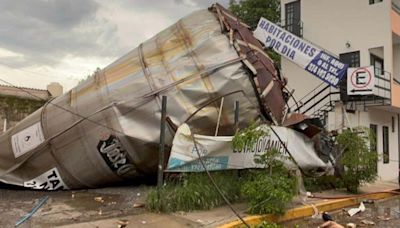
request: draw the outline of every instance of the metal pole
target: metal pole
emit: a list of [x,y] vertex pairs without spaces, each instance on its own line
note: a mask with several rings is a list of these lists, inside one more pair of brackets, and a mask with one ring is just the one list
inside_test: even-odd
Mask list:
[[158,173],[157,186],[160,190],[163,184],[163,180],[164,162],[164,158],[165,138],[165,134],[166,116],[167,96],[162,96],[162,101],[161,116],[160,135],[159,155]]
[[215,136],[219,135],[218,134],[220,122],[220,120],[222,112],[223,105],[224,101],[224,97],[222,97],[221,100],[220,108],[219,110],[217,124],[215,131]]
[[234,110],[235,108],[234,119],[234,123],[235,131],[237,131],[239,127],[239,101],[235,101],[234,105],[235,103]]

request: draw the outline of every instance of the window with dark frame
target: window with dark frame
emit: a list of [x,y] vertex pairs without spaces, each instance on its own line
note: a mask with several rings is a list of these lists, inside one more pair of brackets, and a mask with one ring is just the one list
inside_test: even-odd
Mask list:
[[381,58],[372,54],[370,54],[371,65],[374,66],[374,72],[376,76],[380,76],[384,74],[384,60]]
[[[360,67],[360,51],[356,51],[354,52],[343,53],[341,54],[339,56],[340,61],[349,65],[349,67]],[[340,90],[340,98],[342,101],[346,101],[350,98],[349,97],[347,94],[347,75],[345,75],[339,84]]]
[[[378,131],[377,133],[378,127],[376,124],[370,124],[370,135],[371,133],[370,140],[370,146],[369,148],[371,153],[377,153],[377,139]],[[377,173],[377,164],[375,164],[375,170]]]
[[377,152],[377,133],[378,135],[377,129],[378,129],[376,124],[370,124],[371,137],[370,138],[370,151],[373,152]]
[[382,2],[384,0],[369,0],[369,3],[370,5]]
[[300,0],[296,1],[285,4],[285,21],[286,19],[285,25],[285,29],[294,34],[300,37],[302,36],[301,33],[301,29],[300,10]]
[[390,159],[389,154],[389,127],[385,126],[382,127],[383,132],[382,130],[383,141],[382,139],[383,145],[383,163],[388,164]]

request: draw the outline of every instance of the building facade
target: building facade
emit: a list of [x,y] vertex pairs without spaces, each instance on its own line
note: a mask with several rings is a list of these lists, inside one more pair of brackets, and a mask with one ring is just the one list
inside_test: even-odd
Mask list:
[[347,95],[347,78],[342,80],[339,88],[332,88],[285,58],[282,58],[281,65],[283,75],[288,78],[290,87],[294,90],[294,95],[298,100],[297,104],[292,103],[291,108],[312,116],[320,117],[329,130],[339,130],[344,128],[361,126],[368,127],[376,133],[377,151],[381,158],[378,164],[378,175],[382,180],[391,181],[399,181],[400,125],[400,0],[281,0],[281,26],[335,56],[352,67],[374,66],[375,83],[374,88],[374,95],[365,95],[351,96]]
[[47,86],[47,90],[35,89],[32,88],[14,87],[4,85],[0,85],[0,117],[2,121],[0,125],[0,134],[10,128],[16,125],[19,121],[23,119],[33,112],[40,108],[43,104],[52,98],[61,95],[63,92],[63,88],[60,84],[56,83],[51,83]]

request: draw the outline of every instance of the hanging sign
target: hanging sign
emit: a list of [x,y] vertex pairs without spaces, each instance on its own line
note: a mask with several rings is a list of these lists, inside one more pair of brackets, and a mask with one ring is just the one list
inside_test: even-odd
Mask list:
[[261,16],[257,27],[253,35],[267,47],[273,48],[277,53],[293,62],[305,70],[322,80],[335,87],[337,87],[339,82],[345,74],[348,67],[348,65],[339,61],[338,59],[315,46],[309,42],[300,38],[275,24],[266,19]]
[[375,82],[374,81],[374,67],[372,66],[367,66],[369,67],[350,68],[348,69],[347,86],[347,94],[350,95],[372,95]]

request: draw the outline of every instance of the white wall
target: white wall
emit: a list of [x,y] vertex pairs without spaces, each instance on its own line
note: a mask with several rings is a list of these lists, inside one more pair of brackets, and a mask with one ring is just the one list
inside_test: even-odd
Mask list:
[[[337,56],[342,53],[360,51],[360,62],[361,66],[365,66],[370,65],[370,49],[377,48],[371,51],[380,56],[384,57],[384,68],[386,71],[393,72],[393,56],[394,54],[394,61],[399,63],[396,67],[395,73],[400,74],[400,46],[396,46],[396,51],[393,52],[391,20],[391,1],[385,1],[376,4],[370,5],[368,0],[301,0],[301,19],[303,23],[303,37],[320,47]],[[346,113],[349,119],[352,127],[361,126],[369,127],[370,124],[378,124],[378,153],[382,155],[382,126],[389,126],[389,154],[391,161],[387,164],[383,164],[383,160],[379,161],[378,166],[378,174],[382,180],[398,181],[398,163],[399,157],[397,119],[397,113],[384,110],[371,108],[366,112],[362,112],[358,111],[354,114]],[[295,89],[295,96],[298,100],[322,82],[314,76],[308,73],[282,57],[282,72],[289,80],[289,86]],[[348,126],[346,119],[339,105],[334,111],[330,112],[328,116],[328,129],[331,130],[341,128],[343,125]],[[281,0],[281,18],[284,20],[285,9],[284,4],[295,0]],[[392,132],[391,123],[393,115],[395,119],[396,132]],[[345,45],[348,41],[351,45],[348,49]]]
[[[368,112],[358,111],[354,114],[350,113],[347,113],[347,118],[349,119],[349,123],[346,119],[339,105],[335,110],[329,113],[329,126],[332,128],[328,130],[338,129],[342,127],[352,127],[352,128],[360,126],[368,127],[369,129],[370,124],[377,124],[377,148],[380,159],[378,163],[378,175],[381,180],[388,181],[393,181],[397,182],[399,177],[398,172],[399,168],[398,127],[398,118],[396,113],[391,112],[380,109],[369,108]],[[384,164],[382,159],[383,149],[383,132],[382,127],[384,126],[389,127],[389,163]],[[392,130],[392,115],[395,119],[395,123],[394,133]]]

